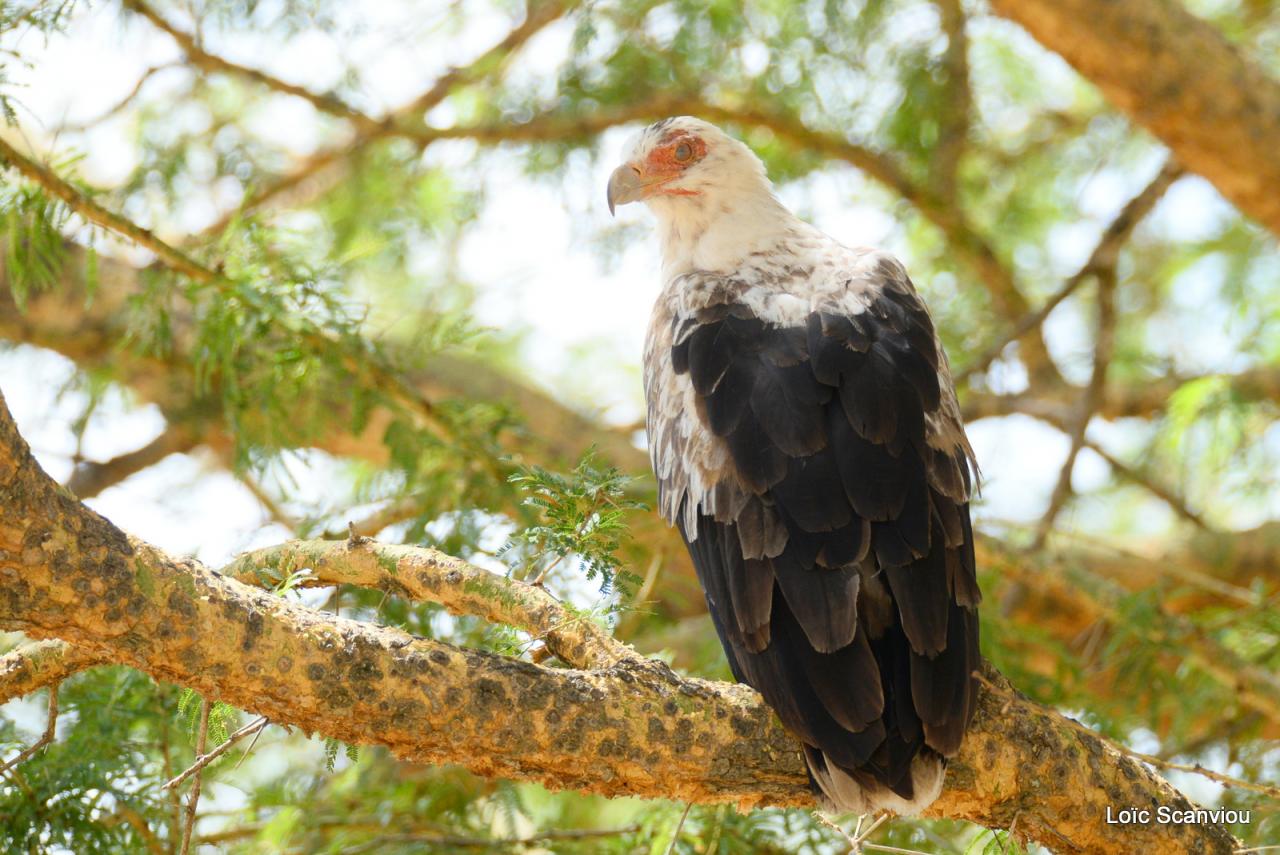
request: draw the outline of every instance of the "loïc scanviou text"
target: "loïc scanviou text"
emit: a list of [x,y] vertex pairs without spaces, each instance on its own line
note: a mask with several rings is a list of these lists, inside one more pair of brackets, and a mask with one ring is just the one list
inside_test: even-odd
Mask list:
[[1106,823],[1110,825],[1153,825],[1249,824],[1251,820],[1251,809],[1203,808],[1176,808],[1165,805],[1161,805],[1154,808],[1115,808],[1108,806],[1106,810]]

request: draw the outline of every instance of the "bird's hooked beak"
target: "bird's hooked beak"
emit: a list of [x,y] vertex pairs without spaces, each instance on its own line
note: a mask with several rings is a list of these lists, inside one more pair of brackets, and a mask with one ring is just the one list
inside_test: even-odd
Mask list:
[[655,182],[646,180],[641,167],[635,164],[627,163],[614,170],[610,177],[607,187],[607,200],[610,214],[613,215],[616,207],[625,204],[643,199],[647,188]]

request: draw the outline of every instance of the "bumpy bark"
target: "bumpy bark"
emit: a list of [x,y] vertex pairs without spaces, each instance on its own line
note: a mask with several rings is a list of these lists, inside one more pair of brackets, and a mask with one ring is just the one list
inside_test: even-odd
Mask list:
[[1280,83],[1246,57],[1209,24],[1189,13],[1178,0],[991,0],[995,11],[1023,25],[1038,41],[1059,54],[1097,86],[1112,103],[1167,144],[1181,162],[1213,183],[1228,199],[1275,234],[1280,235],[1280,158]]
[[[133,667],[281,722],[355,743],[381,744],[408,761],[461,764],[479,774],[538,781],[552,788],[754,806],[811,804],[798,748],[754,692],[745,687],[680,677],[660,663],[644,659],[591,632],[561,648],[569,658],[613,663],[593,670],[549,668],[419,638],[312,610],[131,538],[51,481],[36,464],[0,399],[0,628],[20,629],[36,638],[62,638],[87,656]],[[1005,827],[1064,852],[1231,852],[1233,839],[1218,826],[1107,826],[1106,807],[1161,804],[1188,809],[1185,798],[1127,756],[1013,692],[999,675],[990,671],[971,735],[949,769],[946,790],[931,813]],[[483,572],[429,551],[355,544],[288,544],[232,565],[237,574],[317,565],[325,575],[363,584],[398,587],[407,595],[438,598],[459,610],[477,611],[533,629],[563,628],[554,600],[519,584],[469,576]]]
[[60,640],[53,639],[23,644],[6,654],[0,657],[0,705],[56,683],[78,672],[108,662],[108,658]]

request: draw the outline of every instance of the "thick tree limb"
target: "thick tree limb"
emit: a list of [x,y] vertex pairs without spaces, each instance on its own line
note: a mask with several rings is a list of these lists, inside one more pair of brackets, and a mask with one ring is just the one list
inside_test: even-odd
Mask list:
[[1242,211],[1280,237],[1280,157],[1280,84],[1230,43],[1208,23],[1192,15],[1176,0],[991,0],[995,11],[1021,24],[1046,47],[1058,53],[1099,88],[1114,105],[1167,144],[1182,163],[1209,180]]
[[[180,561],[123,533],[54,484],[36,464],[0,401],[0,625],[40,637],[60,637],[104,657],[268,717],[354,743],[381,743],[406,761],[461,764],[478,773],[606,794],[759,805],[811,804],[796,745],[754,693],[745,687],[679,677],[659,663],[631,658],[597,671],[550,669],[321,613],[253,588],[190,561]],[[1004,680],[992,671],[971,734],[949,771],[946,791],[932,812],[1006,828],[1016,820],[1017,832],[1064,852],[1230,852],[1235,842],[1219,825],[1107,826],[1105,807],[1157,802],[1188,810],[1186,799],[1127,756],[1005,688]]]

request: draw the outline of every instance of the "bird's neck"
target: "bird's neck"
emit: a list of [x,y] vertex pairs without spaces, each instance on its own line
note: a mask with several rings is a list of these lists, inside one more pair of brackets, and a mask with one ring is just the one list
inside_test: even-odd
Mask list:
[[780,242],[805,230],[808,226],[789,212],[767,187],[751,187],[737,189],[721,188],[694,196],[658,197],[649,200],[649,206],[657,218],[665,280],[692,271],[728,273],[740,268],[753,253],[769,252]]

